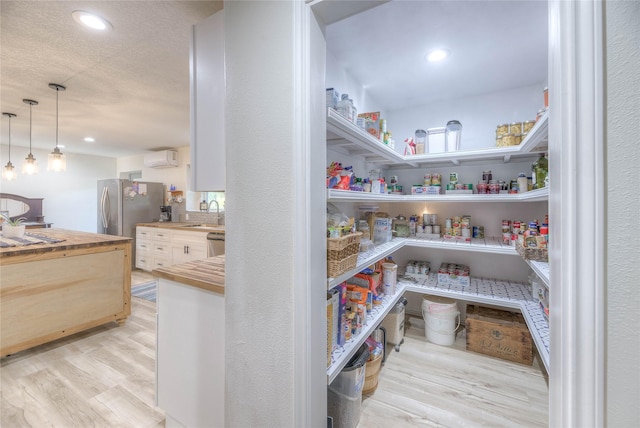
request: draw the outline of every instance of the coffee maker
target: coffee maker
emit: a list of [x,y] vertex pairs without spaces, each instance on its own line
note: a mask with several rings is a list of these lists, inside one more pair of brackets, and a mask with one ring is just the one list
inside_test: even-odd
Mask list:
[[172,208],[169,204],[169,206],[160,206],[160,222],[168,222],[172,221]]

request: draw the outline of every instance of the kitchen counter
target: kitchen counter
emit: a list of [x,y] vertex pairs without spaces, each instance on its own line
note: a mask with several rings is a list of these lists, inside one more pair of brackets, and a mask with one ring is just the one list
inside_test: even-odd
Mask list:
[[218,225],[202,223],[171,222],[154,222],[150,223],[139,223],[135,226],[151,227],[162,228],[176,230],[196,231],[200,232],[207,231],[225,233],[225,225]]
[[195,287],[215,292],[224,295],[225,283],[225,255],[212,257],[201,260],[193,261],[152,270],[152,274],[157,277],[170,280]]
[[39,254],[50,252],[55,252],[80,249],[88,249],[99,246],[130,243],[133,238],[91,233],[61,229],[39,229],[36,231],[30,230],[26,231],[29,236],[41,236],[54,239],[60,239],[63,241],[56,243],[45,243],[11,247],[0,248],[0,261],[8,257]]
[[0,249],[0,356],[11,354],[110,322],[124,323],[130,312],[130,301],[132,238],[57,229],[40,229],[37,233],[29,234],[64,240],[56,243],[44,243]]

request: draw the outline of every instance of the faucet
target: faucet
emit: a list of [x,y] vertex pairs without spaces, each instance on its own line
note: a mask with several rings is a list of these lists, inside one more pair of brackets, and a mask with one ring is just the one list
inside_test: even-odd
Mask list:
[[210,212],[211,204],[214,203],[216,204],[216,209],[217,209],[216,213],[217,213],[216,221],[216,225],[219,225],[219,218],[220,214],[219,207],[219,203],[214,199],[210,201],[207,208],[207,213],[209,213]]

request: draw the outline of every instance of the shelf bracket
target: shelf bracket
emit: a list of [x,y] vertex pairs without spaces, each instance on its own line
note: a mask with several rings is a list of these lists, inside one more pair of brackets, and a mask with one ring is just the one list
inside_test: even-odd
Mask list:
[[456,159],[453,159],[450,161],[454,164],[452,165],[458,166],[460,165],[460,161]]
[[510,162],[511,156],[511,154],[506,154],[504,157],[504,163],[506,163]]

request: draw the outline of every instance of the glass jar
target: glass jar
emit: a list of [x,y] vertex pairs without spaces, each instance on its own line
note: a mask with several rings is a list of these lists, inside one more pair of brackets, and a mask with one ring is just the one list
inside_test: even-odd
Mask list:
[[456,120],[452,120],[447,122],[445,134],[445,143],[446,151],[449,152],[458,151],[460,148],[461,133],[462,129],[462,124]]
[[490,170],[484,170],[482,176],[482,180],[485,184],[492,180],[492,171]]
[[496,137],[499,137],[503,135],[504,134],[508,133],[509,125],[510,124],[501,124],[503,125],[498,125],[496,131]]
[[516,134],[521,134],[522,132],[522,122],[513,122],[515,123],[511,123],[509,127],[509,133]]
[[504,134],[502,137],[502,146],[512,146],[516,145],[515,141],[515,134],[513,133],[507,133],[509,134]]
[[531,120],[523,122],[523,134],[529,133],[535,124],[536,121],[534,120]]
[[479,194],[487,194],[488,190],[488,186],[486,181],[479,181],[476,187],[478,195]]
[[491,180],[488,184],[488,193],[491,194],[499,194],[500,192],[500,184],[495,180]]

